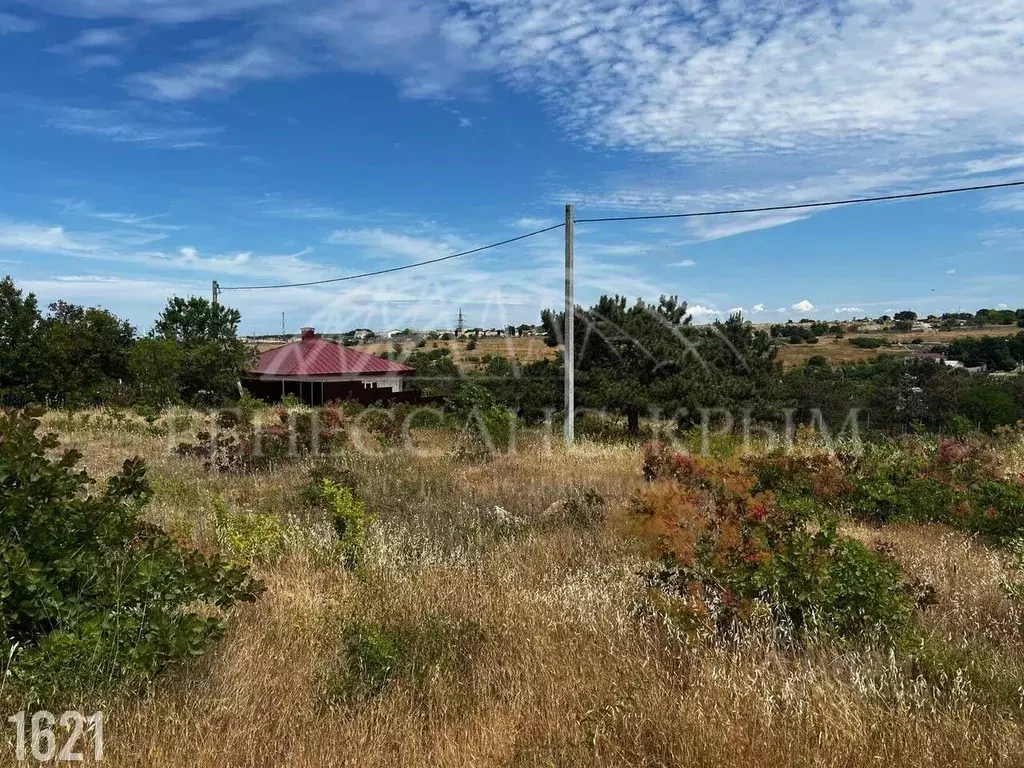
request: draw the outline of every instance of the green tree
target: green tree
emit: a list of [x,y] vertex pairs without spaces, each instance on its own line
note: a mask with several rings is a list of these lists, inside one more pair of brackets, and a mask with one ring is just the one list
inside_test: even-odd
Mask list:
[[135,337],[135,329],[128,322],[101,308],[87,308],[62,301],[50,305],[48,314],[40,326],[41,345],[45,352],[45,362],[40,371],[43,388],[48,396],[74,406],[113,400],[124,393],[129,375],[127,362]]
[[133,385],[135,396],[139,402],[157,407],[177,402],[181,399],[178,387],[178,379],[182,372],[183,360],[183,348],[176,342],[160,338],[145,338],[137,341],[130,351],[128,359],[128,368]]
[[[575,349],[579,396],[584,406],[615,411],[626,417],[630,431],[637,433],[641,414],[657,412],[667,417],[687,411],[690,419],[700,419],[699,409],[767,402],[778,378],[777,349],[768,333],[756,330],[738,314],[725,322],[697,328],[687,312],[687,305],[674,296],[662,296],[656,305],[640,300],[628,307],[625,298],[603,296],[591,310],[577,309]],[[549,342],[559,342],[565,315],[547,310],[541,316]]]
[[982,379],[970,387],[961,397],[958,406],[962,415],[985,430],[991,430],[998,426],[1014,424],[1021,418],[1022,413],[1015,403],[1012,392],[999,384]]
[[0,282],[0,402],[13,405],[26,403],[39,394],[36,386],[39,356],[38,341],[40,324],[42,320],[34,294],[23,295],[9,275]]
[[156,321],[153,337],[179,343],[181,350],[181,366],[177,377],[177,387],[182,400],[195,405],[216,405],[236,397],[239,374],[252,361],[253,353],[237,335],[241,317],[238,311],[197,297],[183,298],[173,297]]

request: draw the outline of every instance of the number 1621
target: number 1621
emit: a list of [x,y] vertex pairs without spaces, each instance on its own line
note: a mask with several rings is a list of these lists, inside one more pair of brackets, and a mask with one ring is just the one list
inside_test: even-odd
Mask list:
[[[86,729],[93,731],[93,756],[96,761],[103,761],[103,712],[97,712],[88,716],[75,711],[67,711],[58,716],[46,711],[35,712],[29,717],[23,710],[7,719],[16,727],[16,760],[25,762],[29,753],[38,762],[82,762],[85,756],[78,746]],[[59,743],[58,734],[62,737],[66,734],[63,744]]]

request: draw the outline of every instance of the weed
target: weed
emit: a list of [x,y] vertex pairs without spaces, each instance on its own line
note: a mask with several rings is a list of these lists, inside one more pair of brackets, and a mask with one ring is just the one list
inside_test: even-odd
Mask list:
[[375,623],[351,620],[343,629],[344,665],[328,682],[328,696],[340,704],[362,703],[381,694],[399,680],[421,696],[434,677],[446,672],[462,676],[468,672],[484,641],[484,635],[479,625],[473,622],[452,623],[434,615],[429,615],[420,622],[390,621]]
[[216,525],[216,536],[219,544],[230,553],[230,559],[234,562],[245,565],[272,562],[282,555],[286,541],[286,526],[280,519],[271,515],[234,511],[219,495],[215,495],[212,502]]
[[362,559],[366,548],[367,530],[370,519],[363,502],[357,499],[352,489],[340,486],[328,479],[323,481],[323,496],[330,512],[333,526],[338,539],[338,550],[346,566],[350,568],[356,567]]

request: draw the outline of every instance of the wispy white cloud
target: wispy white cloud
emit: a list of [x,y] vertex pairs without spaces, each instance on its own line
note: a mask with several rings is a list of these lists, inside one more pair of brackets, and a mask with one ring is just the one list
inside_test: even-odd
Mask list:
[[367,255],[380,258],[399,258],[410,261],[423,261],[448,255],[468,248],[465,242],[458,238],[451,236],[430,237],[394,232],[378,228],[374,229],[339,229],[331,233],[325,241],[329,244],[347,246]]
[[296,282],[323,278],[323,267],[304,258],[313,251],[309,248],[290,254],[255,253],[251,251],[214,252],[206,253],[191,245],[161,250],[146,247],[157,241],[168,239],[168,232],[153,229],[151,220],[126,214],[100,214],[96,217],[117,222],[120,228],[107,230],[85,229],[71,229],[63,225],[12,221],[0,222],[0,251],[41,254],[64,257],[92,262],[117,262],[131,268],[226,275],[232,275],[249,282],[253,278],[269,281],[279,281],[283,277]]
[[766,311],[765,304],[761,303],[752,306],[752,313],[757,314],[763,313]]
[[730,237],[785,225],[805,219],[808,214],[794,213],[787,214],[741,215],[728,218],[702,219],[691,220],[687,225],[690,231],[698,240],[708,241]]
[[687,268],[696,266],[697,262],[692,259],[685,259],[670,265],[673,266],[683,268]]
[[77,66],[84,69],[119,67],[122,63],[121,58],[111,51],[118,51],[131,45],[132,41],[124,29],[111,27],[86,29],[75,37],[65,42],[49,47],[48,51],[68,58]]
[[94,136],[118,143],[134,144],[173,149],[188,149],[208,146],[224,129],[205,123],[186,111],[158,111],[138,106],[130,106],[122,108],[86,108],[60,105],[46,104],[37,106],[46,116],[47,123],[53,127],[69,133]]
[[591,0],[563,0],[555,13],[546,0],[424,0],[396,0],[385,5],[364,0],[343,3],[315,0],[299,4],[266,0],[38,0],[43,9],[95,18],[133,18],[152,23],[179,23],[213,18],[246,19],[252,31],[250,43],[227,57],[180,63],[165,72],[152,72],[138,80],[160,98],[183,99],[234,89],[253,79],[294,76],[306,68],[342,68],[381,72],[392,76],[408,96],[449,94],[474,74],[488,73],[559,106],[555,113],[575,135],[594,145],[683,154],[695,158],[753,152],[831,154],[838,148],[861,148],[902,142],[901,150],[971,145],[985,149],[1008,141],[1024,115],[1017,93],[1024,19],[1015,0],[936,0],[924,4],[852,0],[841,5],[770,0],[754,4],[713,0],[654,0],[640,4]]
[[990,157],[969,160],[962,165],[962,172],[967,175],[980,175],[1024,168],[1024,154],[1018,153],[1002,154]]
[[810,301],[805,299],[792,305],[792,309],[799,312],[810,312],[815,310],[815,305]]
[[7,13],[0,13],[0,35],[15,33],[29,33],[38,29],[38,24],[34,21]]
[[1024,212],[1024,193],[1003,193],[986,201],[982,207],[985,210],[995,212],[1007,211],[1014,212]]
[[[1018,97],[1018,74],[1024,61],[1024,16],[1017,0],[933,0],[929,2],[766,0],[756,3],[714,0],[560,0],[555,12],[547,0],[395,0],[384,5],[374,1],[198,0],[38,0],[42,9],[97,19],[135,19],[147,24],[179,24],[217,18],[232,26],[231,43],[130,78],[140,93],[168,102],[227,94],[251,82],[335,69],[385,74],[407,98],[441,98],[481,88],[486,77],[543,100],[570,136],[591,146],[667,156],[669,166],[685,162],[694,187],[707,180],[708,203],[730,203],[729,190],[746,190],[735,202],[799,202],[820,198],[819,190],[854,194],[940,179],[1023,167],[1024,103]],[[591,192],[591,201],[612,208],[655,210],[703,201],[673,180],[636,190],[610,180]],[[688,223],[696,239],[712,239],[796,222],[807,213]],[[870,169],[858,179],[848,168]]]
[[286,0],[146,0],[142,2],[135,0],[33,0],[33,4],[42,10],[87,18],[130,18],[160,24],[176,24],[193,22],[220,17],[230,17],[282,4]]
[[137,74],[129,80],[143,95],[166,101],[179,101],[192,99],[200,96],[222,94],[234,90],[243,82],[264,80],[298,75],[309,69],[291,54],[263,45],[254,45],[227,56],[218,56],[177,65],[165,70]]
[[68,44],[76,48],[90,48],[123,47],[131,44],[131,39],[125,30],[120,28],[91,28],[83,31]]
[[47,253],[69,255],[80,255],[97,253],[101,248],[100,244],[68,235],[62,226],[48,226],[15,222],[0,224],[0,250],[7,250],[38,253]]
[[529,230],[532,231],[552,226],[555,222],[550,219],[544,219],[536,217],[523,217],[516,220],[513,224],[517,229]]
[[165,231],[180,229],[180,227],[170,224],[166,220],[168,214],[142,214],[123,212],[98,210],[89,202],[82,199],[73,198],[55,200],[54,203],[60,206],[62,212],[66,214],[77,214],[87,217],[104,221],[146,229]]
[[852,306],[850,307],[841,307],[835,308],[834,312],[837,314],[849,314],[863,312],[864,310],[860,307]]

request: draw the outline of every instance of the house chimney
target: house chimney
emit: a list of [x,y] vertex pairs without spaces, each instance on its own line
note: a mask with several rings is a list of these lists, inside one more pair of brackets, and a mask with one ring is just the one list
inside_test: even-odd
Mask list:
[[303,327],[301,330],[301,337],[303,340],[315,338],[315,329],[312,327]]

